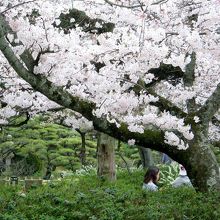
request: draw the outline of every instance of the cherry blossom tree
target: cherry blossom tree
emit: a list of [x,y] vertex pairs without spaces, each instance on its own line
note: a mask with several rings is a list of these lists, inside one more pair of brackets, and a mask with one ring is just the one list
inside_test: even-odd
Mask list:
[[[219,123],[220,115],[219,107],[220,103],[220,51],[219,47],[220,35],[219,19],[220,15],[220,0],[128,0],[86,0],[82,1],[60,0],[34,0],[30,1],[14,0],[7,0],[0,4],[0,47],[1,75],[4,79],[6,90],[2,101],[21,106],[27,105],[34,110],[33,106],[46,110],[54,106],[62,106],[77,112],[92,122],[95,129],[124,141],[164,152],[177,161],[185,166],[195,187],[204,191],[214,188],[220,189],[219,165],[211,149],[212,141],[219,141],[220,137]],[[9,108],[1,113],[2,117],[13,113]]]

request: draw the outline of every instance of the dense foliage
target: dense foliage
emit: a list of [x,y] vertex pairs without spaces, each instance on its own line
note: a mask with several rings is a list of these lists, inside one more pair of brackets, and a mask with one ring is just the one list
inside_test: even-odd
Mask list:
[[174,189],[164,184],[158,192],[148,192],[141,189],[143,174],[143,170],[138,170],[130,175],[126,172],[119,172],[117,181],[113,183],[104,182],[96,177],[94,174],[75,176],[71,179],[62,180],[62,182],[52,183],[38,188],[34,188],[27,192],[19,192],[20,188],[14,188],[0,185],[0,219],[5,220],[73,220],[77,219],[86,220],[96,220],[100,219],[105,220],[132,220],[136,219],[141,220],[189,220],[194,219],[199,220],[217,220],[220,216],[220,206],[219,201],[220,197],[220,193],[211,193],[207,194],[197,193],[191,188],[184,188]]
[[[0,155],[3,159],[7,157],[9,153],[13,153],[12,164],[11,169],[14,174],[19,175],[31,175],[36,172],[38,172],[48,166],[63,166],[70,169],[71,161],[75,169],[79,166],[79,161],[78,154],[80,149],[81,141],[80,137],[78,137],[74,131],[58,125],[45,123],[39,116],[21,127],[10,127],[5,129],[1,134]],[[24,159],[31,162],[26,163],[26,169],[16,171],[16,166],[19,166],[19,162],[24,164]],[[36,168],[36,160],[40,164]],[[34,166],[34,170],[29,168]]]

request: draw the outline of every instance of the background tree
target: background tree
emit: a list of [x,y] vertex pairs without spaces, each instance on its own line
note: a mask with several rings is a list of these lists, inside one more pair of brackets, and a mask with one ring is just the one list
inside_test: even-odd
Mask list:
[[103,133],[99,133],[98,136],[97,146],[98,162],[98,168],[97,173],[100,178],[106,179],[112,181],[116,180],[116,176],[115,157],[115,153],[116,143],[117,143],[115,139]]
[[143,167],[143,168],[147,168],[153,165],[154,165],[154,163],[151,150],[147,148],[141,147],[142,146],[138,147],[138,149],[140,157],[141,160],[140,160]]

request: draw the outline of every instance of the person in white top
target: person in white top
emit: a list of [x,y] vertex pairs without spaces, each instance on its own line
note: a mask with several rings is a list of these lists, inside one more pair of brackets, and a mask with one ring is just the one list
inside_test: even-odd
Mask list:
[[142,189],[150,191],[157,191],[158,189],[157,182],[159,181],[159,177],[160,173],[159,168],[155,167],[149,167],[144,177],[144,179]]
[[172,184],[173,187],[188,186],[192,187],[192,184],[188,176],[187,177],[187,173],[185,169],[181,164],[179,167],[179,175],[174,181]]

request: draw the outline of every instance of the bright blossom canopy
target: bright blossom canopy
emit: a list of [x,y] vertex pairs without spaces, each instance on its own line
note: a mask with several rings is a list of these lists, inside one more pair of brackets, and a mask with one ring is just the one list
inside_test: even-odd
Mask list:
[[[25,2],[20,0],[4,0],[0,5],[0,11],[9,24],[13,32],[7,34],[7,40],[16,46],[12,47],[18,58],[27,49],[38,62],[33,71],[37,75],[45,75],[54,85],[61,86],[71,94],[96,105],[93,114],[99,117],[106,117],[109,122],[113,122],[119,127],[122,122],[128,123],[129,131],[143,133],[146,126],[165,131],[165,142],[181,149],[187,149],[187,140],[192,140],[194,136],[190,123],[186,123],[182,117],[168,109],[161,110],[156,103],[164,100],[179,108],[184,114],[191,113],[187,104],[189,100],[194,100],[194,111],[198,110],[214,92],[220,82],[220,0],[214,0],[138,0],[123,0],[119,1],[91,0],[78,1],[74,0],[38,0]],[[0,61],[1,81],[5,83],[6,90],[2,89],[2,101],[9,103],[5,108],[0,109],[0,119],[2,123],[6,123],[7,118],[15,114],[17,107],[28,109],[34,114],[59,106],[39,93],[32,90],[30,86],[15,73],[2,54],[0,54]],[[169,64],[175,67],[179,67],[183,72],[187,72],[192,61],[194,61],[193,77],[184,81],[183,77],[174,82],[167,77],[162,79],[151,71],[154,68],[159,68],[161,64]],[[67,15],[71,9],[77,9],[83,11],[92,19],[99,19],[95,24],[96,29],[89,30],[90,24],[81,25],[75,23],[75,18],[69,18],[70,24],[75,24],[74,28],[66,30],[62,29],[60,15]],[[219,128],[210,122],[209,134],[211,139],[220,140]],[[104,26],[104,21],[116,24],[112,31],[100,33],[96,30]],[[195,114],[194,123],[200,123],[200,117]],[[219,120],[219,109],[214,116]],[[101,68],[97,68],[97,64],[101,64]],[[67,121],[71,125],[71,117]],[[19,44],[18,38],[23,44]],[[135,89],[138,88],[138,95]]]

